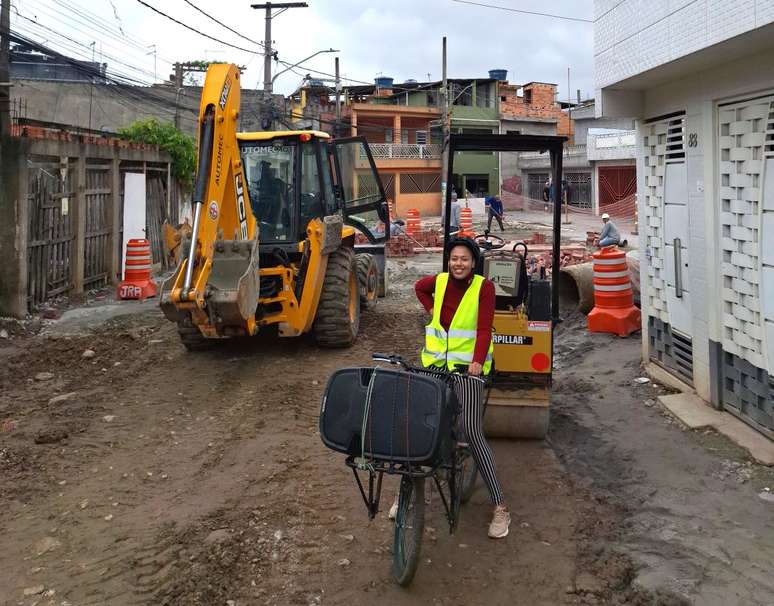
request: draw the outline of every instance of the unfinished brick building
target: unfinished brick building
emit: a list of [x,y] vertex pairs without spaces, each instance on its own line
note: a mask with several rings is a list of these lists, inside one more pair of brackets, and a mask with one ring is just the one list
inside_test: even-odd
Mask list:
[[567,136],[572,139],[573,131],[572,124],[567,112],[562,110],[562,106],[557,100],[557,84],[537,82],[532,82],[523,85],[500,83],[500,110],[503,132],[512,132],[517,131],[523,134],[555,134]]

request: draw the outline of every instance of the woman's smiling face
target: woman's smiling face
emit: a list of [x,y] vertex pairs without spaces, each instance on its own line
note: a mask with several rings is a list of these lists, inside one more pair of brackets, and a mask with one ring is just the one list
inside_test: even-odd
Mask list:
[[452,248],[449,259],[449,267],[452,277],[456,279],[467,279],[473,271],[474,265],[473,256],[469,248],[463,245],[459,245]]

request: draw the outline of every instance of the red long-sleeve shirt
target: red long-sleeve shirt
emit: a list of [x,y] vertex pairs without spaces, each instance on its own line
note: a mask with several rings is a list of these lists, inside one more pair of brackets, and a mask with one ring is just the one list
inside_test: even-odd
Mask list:
[[[485,279],[480,291],[477,327],[477,334],[474,352],[473,361],[481,364],[485,361],[491,339],[495,305],[495,291],[493,283]],[[454,315],[473,277],[466,280],[457,280],[450,275],[445,292],[440,315],[440,323],[447,332]],[[434,307],[434,297],[436,276],[427,276],[417,281],[415,285],[415,292],[420,302],[428,312]]]

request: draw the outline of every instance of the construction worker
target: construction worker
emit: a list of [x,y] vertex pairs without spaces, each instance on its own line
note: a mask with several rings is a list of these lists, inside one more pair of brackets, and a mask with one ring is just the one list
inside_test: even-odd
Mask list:
[[491,231],[492,218],[496,218],[501,230],[504,231],[503,220],[502,222],[504,210],[502,202],[499,196],[489,196],[485,198],[485,208],[488,217],[487,222],[487,230]]
[[[449,224],[449,232],[453,234],[460,230],[460,213],[461,209],[456,191],[453,187],[451,193],[451,214]],[[444,221],[445,219],[445,213],[444,215]]]
[[602,215],[603,227],[598,240],[597,244],[600,248],[605,246],[618,245],[625,247],[629,243],[625,240],[621,241],[620,233],[614,223],[611,221],[608,213],[603,213]]
[[491,338],[495,303],[495,289],[492,282],[474,273],[480,257],[479,247],[470,238],[452,238],[447,249],[449,253],[449,271],[420,279],[415,285],[416,295],[425,309],[433,315],[425,330],[426,340],[421,356],[424,367],[463,371],[467,368],[467,374],[453,374],[455,391],[462,408],[463,427],[479,470],[488,490],[494,510],[488,533],[490,538],[502,538],[508,535],[510,518],[496,474],[494,458],[483,432],[483,403],[484,381],[480,378],[491,372],[493,349]]

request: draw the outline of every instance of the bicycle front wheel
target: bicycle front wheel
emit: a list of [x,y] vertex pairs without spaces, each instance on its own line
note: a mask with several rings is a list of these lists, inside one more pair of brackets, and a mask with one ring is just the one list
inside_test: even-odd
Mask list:
[[401,480],[398,508],[395,520],[395,528],[393,552],[392,575],[400,586],[408,586],[413,579],[419,562],[424,522],[425,490],[425,478],[413,478],[409,476],[403,476]]
[[478,472],[478,467],[472,455],[469,454],[463,458],[460,474],[461,477],[459,482],[460,488],[460,502],[463,504],[467,503],[470,499],[474,491]]

